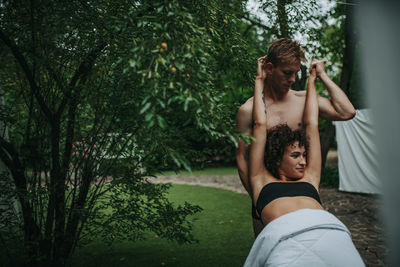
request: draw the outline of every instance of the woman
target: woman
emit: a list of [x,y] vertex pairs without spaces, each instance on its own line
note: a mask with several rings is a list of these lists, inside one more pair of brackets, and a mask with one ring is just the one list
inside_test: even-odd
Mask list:
[[[253,106],[253,117],[254,121],[253,134],[256,139],[252,144],[250,152],[250,180],[253,201],[265,227],[255,241],[244,266],[365,266],[351,239],[350,233],[346,226],[334,216],[323,209],[319,197],[319,189],[321,169],[321,157],[318,124],[318,110],[317,93],[315,88],[316,70],[311,68],[307,86],[307,94],[303,120],[304,131],[293,131],[286,125],[280,125],[271,130],[267,131],[267,124],[268,110],[266,116],[262,92],[266,75],[263,65],[265,57],[258,58],[257,77],[255,83]],[[264,155],[266,151],[267,168],[264,163]]]

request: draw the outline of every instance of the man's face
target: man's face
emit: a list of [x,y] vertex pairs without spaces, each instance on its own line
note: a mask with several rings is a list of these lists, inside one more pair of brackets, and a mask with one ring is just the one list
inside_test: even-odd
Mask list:
[[300,60],[299,62],[298,60],[291,63],[281,63],[276,66],[275,65],[272,69],[272,75],[271,79],[272,81],[272,85],[274,89],[282,92],[287,91],[291,88],[296,79],[297,74],[300,69]]

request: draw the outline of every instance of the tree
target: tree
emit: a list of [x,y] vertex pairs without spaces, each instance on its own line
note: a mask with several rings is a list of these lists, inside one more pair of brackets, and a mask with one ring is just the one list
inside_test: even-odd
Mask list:
[[[337,7],[338,10],[337,13],[345,13],[344,22],[342,26],[344,33],[344,44],[341,42],[337,42],[336,45],[339,44],[339,49],[342,49],[342,65],[340,79],[340,88],[347,94],[349,94],[350,85],[352,81],[353,67],[354,66],[357,41],[354,23],[354,6],[350,5],[345,5]],[[335,128],[331,122],[326,122],[325,128],[321,134],[321,144],[322,166],[323,168],[325,166],[327,155],[330,148],[335,135]],[[355,99],[350,99],[354,104]]]
[[[0,69],[0,81],[4,89],[5,107],[1,112],[1,119],[10,130],[10,141],[0,137],[0,157],[8,168],[16,188],[15,194],[21,207],[23,240],[26,253],[25,261],[26,265],[65,265],[78,244],[98,236],[109,242],[120,239],[136,240],[145,230],[152,230],[162,237],[181,242],[191,242],[195,240],[190,232],[192,225],[186,217],[200,211],[200,207],[187,204],[176,207],[166,199],[168,185],[150,184],[145,178],[155,174],[165,165],[188,168],[185,133],[186,127],[192,127],[214,138],[226,138],[234,142],[233,122],[224,116],[229,108],[221,105],[225,93],[220,81],[226,77],[221,64],[231,64],[230,75],[239,70],[245,57],[237,31],[235,12],[231,12],[234,6],[216,0],[183,2],[179,1],[70,1],[66,3],[33,0],[28,2],[8,1],[0,5],[0,44],[3,63]],[[2,240],[18,238],[20,228],[8,224],[8,230],[17,230],[15,235],[1,233]]]

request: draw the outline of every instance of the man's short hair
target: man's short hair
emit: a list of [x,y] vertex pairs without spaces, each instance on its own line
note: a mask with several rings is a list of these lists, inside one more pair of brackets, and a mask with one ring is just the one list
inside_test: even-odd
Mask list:
[[270,62],[276,66],[281,63],[292,63],[295,61],[305,62],[306,60],[302,49],[299,43],[295,41],[288,38],[280,38],[271,43],[268,49],[267,58],[268,62]]

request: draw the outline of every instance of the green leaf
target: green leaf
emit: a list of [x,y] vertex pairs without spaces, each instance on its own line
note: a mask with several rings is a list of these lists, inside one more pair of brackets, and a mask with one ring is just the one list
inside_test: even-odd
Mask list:
[[142,109],[141,108],[140,114],[142,114],[148,110],[151,106],[151,103],[149,102],[148,101]]
[[188,108],[188,105],[191,100],[190,98],[186,98],[186,99],[184,103],[184,111],[186,112]]
[[153,119],[151,120],[150,120],[147,127],[150,128],[152,128],[153,127],[155,123]]
[[183,161],[181,161],[184,168],[191,173],[192,173],[192,171],[190,165],[189,165],[187,160],[183,159],[181,160]]
[[153,119],[153,113],[148,113],[147,115],[146,113],[145,120],[146,121],[151,121],[149,120]]
[[185,64],[177,62],[176,64],[175,62],[175,65],[177,68],[178,69],[181,71],[184,70],[185,66]]
[[158,71],[158,68],[159,64],[157,60],[155,63],[155,66],[154,71],[157,75]]
[[135,67],[136,65],[136,61],[131,59],[132,60],[129,60],[130,67]]
[[142,104],[143,105],[144,105],[150,97],[151,96],[147,96],[143,99]]
[[181,167],[181,163],[178,159],[174,154],[175,153],[170,153],[169,155],[173,160],[178,167]]
[[166,120],[165,122],[164,118],[157,114],[157,118],[158,124],[160,127],[160,128],[165,129],[166,127]]
[[178,101],[181,97],[179,96],[175,96],[171,97],[168,101],[168,105],[171,103]]
[[165,108],[166,106],[164,102],[160,99],[157,99],[158,102],[162,108]]
[[238,142],[236,138],[233,136],[232,135],[228,135],[228,136],[231,141],[235,146],[236,148],[238,146]]
[[153,24],[157,27],[155,28],[162,29],[163,29],[162,25],[159,23],[155,23]]

